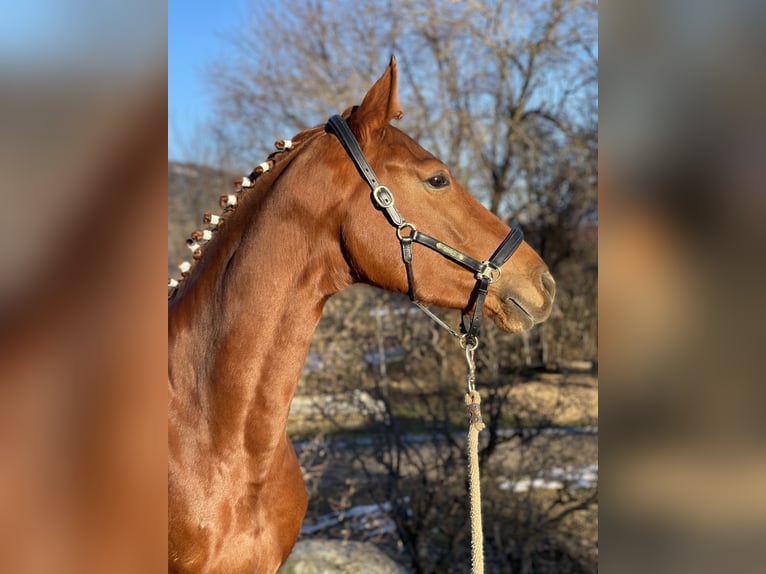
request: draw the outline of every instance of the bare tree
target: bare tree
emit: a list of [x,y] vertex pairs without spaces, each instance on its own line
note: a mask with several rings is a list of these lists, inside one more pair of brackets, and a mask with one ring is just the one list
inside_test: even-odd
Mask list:
[[548,187],[542,175],[550,171],[550,164],[578,165],[580,148],[595,134],[597,74],[595,2],[579,0],[517,0],[489,3],[477,2],[406,1],[393,3],[380,0],[324,2],[316,0],[297,0],[274,5],[264,13],[252,12],[252,29],[234,36],[236,60],[217,63],[209,72],[218,98],[220,123],[227,125],[233,139],[238,142],[245,165],[267,152],[264,143],[325,119],[330,114],[358,101],[391,52],[398,56],[402,73],[400,83],[409,132],[451,165],[459,177],[496,212],[507,217],[535,217],[551,202],[541,201]]

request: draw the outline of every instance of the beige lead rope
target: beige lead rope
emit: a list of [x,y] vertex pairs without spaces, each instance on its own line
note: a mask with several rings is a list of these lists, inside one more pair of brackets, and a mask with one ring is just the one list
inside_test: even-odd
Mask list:
[[479,393],[475,388],[475,366],[473,358],[473,353],[479,341],[475,341],[474,345],[465,347],[468,368],[467,381],[468,393],[464,396],[470,418],[468,435],[469,479],[472,563],[472,574],[484,574],[483,539],[480,480],[478,453],[479,432],[485,428],[481,415],[480,408],[481,399]]

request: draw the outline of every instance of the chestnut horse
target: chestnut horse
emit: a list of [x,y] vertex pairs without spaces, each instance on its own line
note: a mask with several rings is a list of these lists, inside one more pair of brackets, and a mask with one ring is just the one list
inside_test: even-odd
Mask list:
[[[395,230],[371,201],[369,189],[337,138],[322,126],[301,132],[259,169],[262,173],[252,184],[245,178],[241,193],[223,200],[238,207],[225,211],[213,238],[203,249],[190,239],[197,261],[170,299],[168,324],[169,366],[169,570],[173,572],[205,572],[273,574],[287,558],[297,538],[307,506],[307,495],[295,451],[286,433],[288,413],[313,332],[329,296],[358,281],[392,291],[408,292],[408,280]],[[378,176],[395,194],[397,206],[407,220],[459,250],[480,257],[489,257],[510,229],[455,181],[445,165],[388,122],[402,116],[397,98],[397,67],[394,58],[359,106],[342,114]],[[545,264],[526,243],[521,243],[489,290],[484,309],[500,328],[516,333],[548,318],[556,286]],[[420,301],[442,307],[467,310],[476,283],[473,274],[434,251],[416,245],[413,269]],[[196,239],[210,238],[210,234],[197,233]]]

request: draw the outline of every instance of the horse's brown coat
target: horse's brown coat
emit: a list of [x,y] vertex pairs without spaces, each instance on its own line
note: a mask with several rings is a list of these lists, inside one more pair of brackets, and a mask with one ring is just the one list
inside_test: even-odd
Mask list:
[[[335,137],[318,128],[296,135],[296,148],[280,159],[243,196],[172,301],[169,310],[169,571],[177,572],[274,573],[290,553],[298,535],[308,500],[296,456],[286,433],[288,411],[315,327],[328,297],[354,282],[366,282],[392,291],[407,292],[407,283],[399,246],[392,228],[370,200],[369,191]],[[377,175],[394,192],[400,212],[418,228],[481,260],[490,256],[509,229],[455,181],[446,189],[430,189],[424,181],[437,173],[449,174],[447,167],[388,122],[401,116],[396,90],[397,64],[393,61],[365,97],[361,105],[345,114]],[[485,309],[501,328],[520,332],[549,316],[555,284],[542,261],[525,242],[504,266],[502,279],[491,287]],[[455,309],[466,308],[476,281],[472,274],[429,250],[416,246],[414,264],[421,301]]]

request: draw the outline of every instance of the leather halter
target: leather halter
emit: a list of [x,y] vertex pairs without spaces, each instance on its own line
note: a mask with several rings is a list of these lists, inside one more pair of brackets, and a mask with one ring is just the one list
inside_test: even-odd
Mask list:
[[[406,221],[395,206],[393,194],[387,187],[381,184],[365,157],[357,140],[345,121],[338,115],[334,115],[327,121],[327,129],[337,137],[351,158],[360,173],[372,190],[372,199],[377,208],[383,211],[390,224],[396,228],[396,234],[402,248],[402,257],[407,273],[409,298],[433,319],[452,334],[460,339],[462,347],[474,349],[477,345],[484,303],[490,285],[500,278],[502,265],[509,259],[522,243],[524,236],[522,231],[517,227],[508,234],[488,260],[480,261],[416,229],[414,225]],[[413,252],[411,247],[413,242],[423,245],[435,251],[444,257],[474,272],[477,279],[475,308],[471,316],[464,314],[461,323],[462,337],[416,300],[415,280],[412,265]]]

